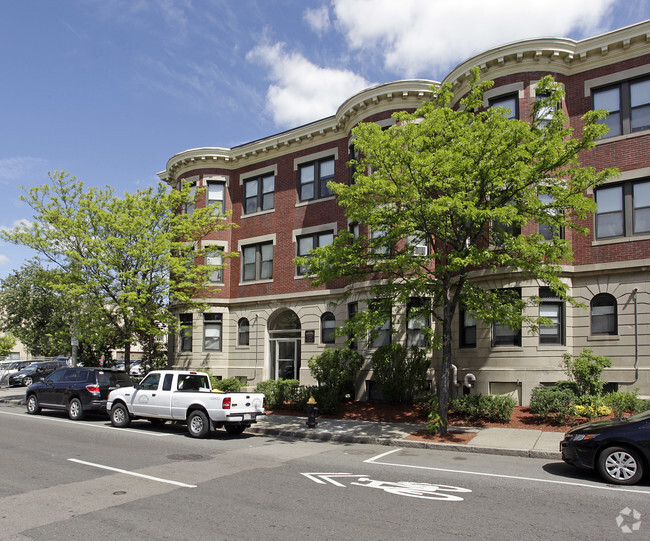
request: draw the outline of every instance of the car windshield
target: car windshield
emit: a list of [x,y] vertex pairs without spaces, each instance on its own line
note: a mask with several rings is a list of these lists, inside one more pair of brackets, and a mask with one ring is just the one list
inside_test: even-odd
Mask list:
[[647,411],[640,413],[637,414],[626,418],[626,420],[634,422],[645,420],[649,418],[650,418],[650,410],[647,410]]

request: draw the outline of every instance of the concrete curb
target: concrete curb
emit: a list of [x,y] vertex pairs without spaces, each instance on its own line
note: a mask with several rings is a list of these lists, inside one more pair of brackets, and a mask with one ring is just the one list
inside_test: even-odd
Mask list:
[[[274,436],[289,439],[304,439],[316,441],[322,441],[344,443],[369,444],[407,448],[447,451],[462,453],[497,455],[554,460],[561,460],[561,453],[531,449],[519,449],[446,443],[442,443],[402,439],[393,437],[334,433],[307,429],[282,426],[278,427],[254,425],[247,429],[247,433]],[[0,398],[0,403],[6,403],[20,406],[25,404],[25,396],[13,396]],[[461,428],[458,432],[471,431],[476,429]]]
[[561,460],[561,454],[557,452],[517,449],[508,449],[492,447],[481,447],[465,445],[441,443],[369,436],[331,434],[319,432],[311,432],[304,430],[287,429],[270,427],[252,426],[246,432],[263,435],[270,435],[288,438],[347,443],[372,444],[408,448],[426,449],[468,453],[498,455],[557,460]]

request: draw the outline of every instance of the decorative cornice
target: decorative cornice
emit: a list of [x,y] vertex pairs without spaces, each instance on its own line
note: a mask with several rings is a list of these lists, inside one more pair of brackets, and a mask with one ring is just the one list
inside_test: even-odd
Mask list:
[[481,70],[482,76],[492,80],[515,73],[530,71],[548,71],[568,75],[579,73],[645,54],[650,54],[650,19],[630,26],[578,41],[566,38],[538,38],[509,43],[489,50],[474,56],[461,63],[450,72],[443,81],[451,84],[457,97],[465,93],[469,80],[470,70],[477,65]]
[[347,137],[356,124],[377,113],[390,110],[414,109],[420,106],[424,99],[432,95],[431,87],[437,83],[431,80],[421,79],[412,79],[382,84],[364,90],[346,100],[332,116],[265,138],[231,148],[207,147],[187,150],[174,155],[168,160],[166,170],[157,174],[164,182],[173,183],[186,171],[199,168],[217,168],[230,170],[265,160],[272,156],[277,156]]

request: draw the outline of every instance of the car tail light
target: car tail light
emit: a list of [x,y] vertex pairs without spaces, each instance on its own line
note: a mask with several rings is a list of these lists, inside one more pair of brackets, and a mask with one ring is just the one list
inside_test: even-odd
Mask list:
[[97,385],[87,385],[86,388],[90,393],[96,394],[100,394],[100,387]]
[[232,398],[230,397],[225,397],[222,403],[222,408],[225,409],[230,409],[231,407],[231,402]]

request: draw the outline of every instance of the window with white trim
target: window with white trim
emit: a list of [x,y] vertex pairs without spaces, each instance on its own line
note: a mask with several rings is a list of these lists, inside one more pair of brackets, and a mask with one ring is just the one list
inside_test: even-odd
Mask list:
[[180,352],[192,352],[193,317],[192,313],[185,313],[179,315],[180,329],[179,338]]
[[503,107],[509,110],[507,117],[509,119],[519,119],[519,97],[518,93],[512,93],[514,94],[509,94],[492,98],[488,102],[490,107]]
[[609,115],[600,122],[609,126],[609,132],[602,137],[605,138],[632,133],[643,130],[650,129],[650,78],[646,77],[639,79],[634,79],[592,90],[592,96],[593,110],[604,109],[609,111]]
[[335,335],[336,325],[335,316],[330,312],[326,312],[321,315],[321,343],[331,344],[335,343]]
[[592,335],[618,335],[617,301],[615,297],[608,293],[600,293],[593,297],[590,304],[591,332]]
[[251,281],[273,279],[273,242],[260,243],[243,246],[241,250],[242,254],[242,282]]
[[554,344],[563,345],[565,342],[565,316],[564,301],[558,298],[554,292],[548,287],[539,288],[540,305],[539,306],[539,316],[551,321],[539,324],[539,340],[540,344]]
[[214,283],[223,283],[223,275],[224,277],[223,268],[224,261],[223,254],[223,248],[218,248],[217,250],[206,256],[205,261],[207,265],[217,267],[210,273],[209,278],[209,282]]
[[204,351],[222,351],[222,331],[223,323],[222,325],[223,316],[219,313],[204,313]]
[[238,345],[243,346],[248,346],[250,337],[250,326],[248,318],[240,318],[238,325]]
[[327,158],[299,165],[298,170],[298,186],[299,198],[300,202],[329,197],[333,195],[327,186],[327,183],[334,180],[335,168],[335,161],[334,157]]
[[[318,232],[311,234],[298,236],[296,240],[297,244],[297,257],[311,257],[311,250],[331,244],[334,238],[334,233],[331,229],[327,231]],[[306,270],[302,265],[297,268],[297,273],[300,277],[305,274]]]
[[601,239],[650,233],[650,180],[627,182],[615,185],[607,185],[595,190],[595,198],[597,206],[596,217],[596,238]]
[[220,215],[225,213],[225,182],[207,181],[207,206],[214,205]]
[[274,209],[275,175],[271,173],[244,180],[244,215],[267,210]]

